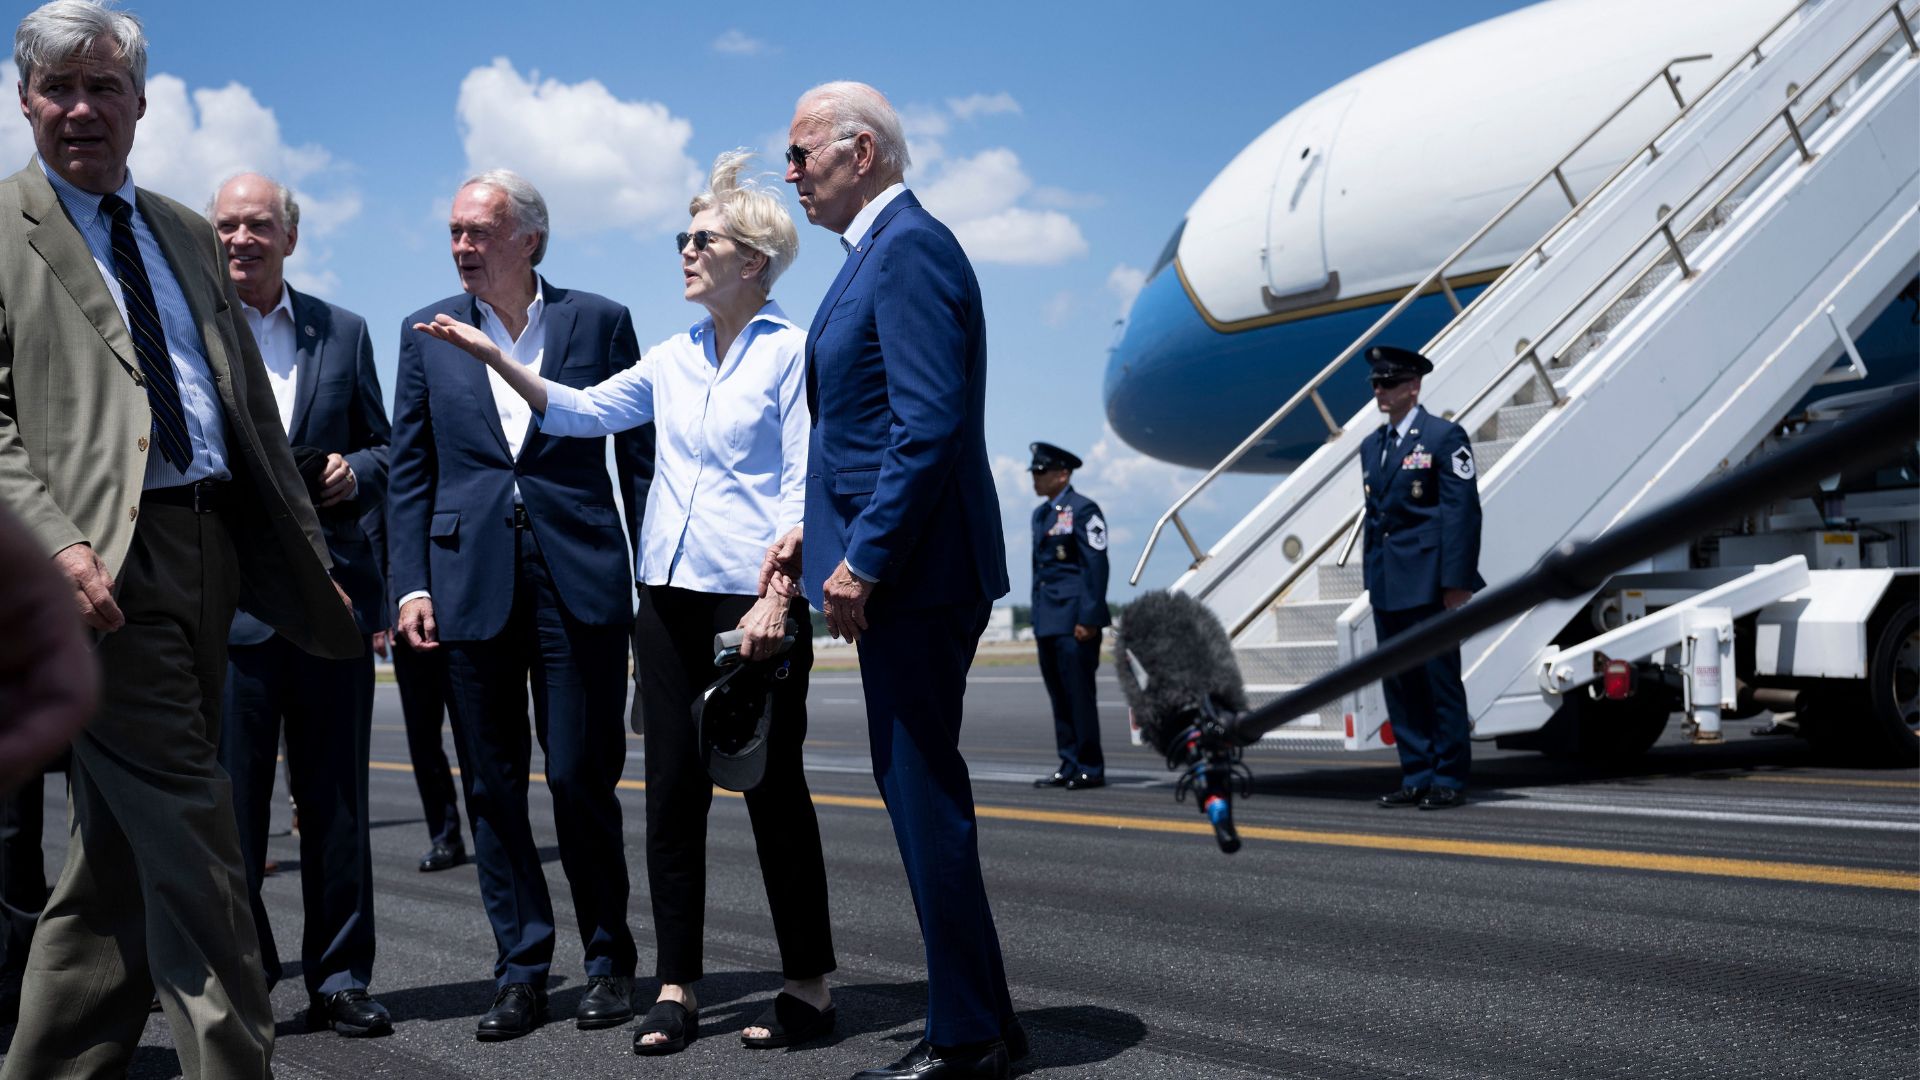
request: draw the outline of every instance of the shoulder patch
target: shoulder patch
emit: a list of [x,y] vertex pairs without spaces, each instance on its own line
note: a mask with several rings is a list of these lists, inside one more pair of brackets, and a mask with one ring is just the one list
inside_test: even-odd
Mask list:
[[1458,478],[1465,480],[1471,480],[1475,478],[1476,472],[1475,464],[1470,447],[1462,446],[1451,455],[1451,466],[1454,473]]
[[1097,512],[1089,518],[1086,527],[1087,542],[1089,547],[1096,551],[1105,551],[1108,546],[1108,530],[1101,515]]

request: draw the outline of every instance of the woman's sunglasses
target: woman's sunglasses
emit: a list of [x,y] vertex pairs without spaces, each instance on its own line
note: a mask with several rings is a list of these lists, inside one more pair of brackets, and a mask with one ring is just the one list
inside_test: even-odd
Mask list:
[[690,242],[696,252],[704,252],[711,243],[722,238],[727,234],[708,230],[700,230],[689,233],[685,231],[676,235],[676,252],[683,252]]

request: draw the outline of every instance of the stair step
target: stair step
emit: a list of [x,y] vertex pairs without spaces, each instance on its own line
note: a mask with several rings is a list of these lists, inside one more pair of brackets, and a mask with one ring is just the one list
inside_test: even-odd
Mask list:
[[1552,408],[1550,400],[1530,403],[1509,405],[1497,410],[1495,439],[1516,440],[1535,426]]
[[[1334,711],[1334,707],[1330,705],[1315,713],[1306,714],[1288,722],[1282,730],[1298,734],[1308,734],[1330,729],[1344,735],[1344,714]],[[1259,708],[1298,688],[1295,684],[1251,684],[1246,687],[1250,708]]]
[[1518,439],[1512,438],[1503,438],[1483,443],[1473,447],[1477,474],[1483,477],[1510,450]]
[[1320,600],[1354,600],[1364,591],[1360,547],[1356,544],[1355,549],[1346,566],[1340,567],[1331,560],[1323,561],[1316,568]]
[[1250,685],[1301,685],[1334,668],[1338,662],[1338,645],[1333,639],[1315,642],[1303,642],[1241,646],[1235,648],[1234,653],[1244,681]]
[[1275,643],[1319,642],[1334,638],[1334,627],[1339,615],[1351,604],[1350,598],[1277,604],[1272,609]]

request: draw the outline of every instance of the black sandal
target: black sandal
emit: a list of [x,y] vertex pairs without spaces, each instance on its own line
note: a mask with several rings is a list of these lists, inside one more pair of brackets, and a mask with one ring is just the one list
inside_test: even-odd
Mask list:
[[825,1010],[818,1010],[799,998],[782,991],[761,1015],[747,1026],[765,1029],[770,1033],[761,1039],[741,1035],[742,1044],[748,1048],[763,1049],[781,1048],[803,1043],[826,1036],[834,1030],[837,1010],[830,1003]]
[[[640,1055],[657,1056],[679,1052],[698,1038],[698,1010],[689,1010],[680,1002],[660,999],[648,1010],[634,1036],[633,1052]],[[667,1037],[654,1043],[644,1043],[643,1038],[649,1034],[661,1034]]]

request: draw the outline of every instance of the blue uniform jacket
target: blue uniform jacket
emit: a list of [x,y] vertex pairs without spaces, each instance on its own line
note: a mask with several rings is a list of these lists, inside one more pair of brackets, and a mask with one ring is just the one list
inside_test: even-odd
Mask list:
[[1111,623],[1106,597],[1109,575],[1107,527],[1097,503],[1068,487],[1053,499],[1041,502],[1032,515],[1033,556],[1032,621],[1035,637],[1071,634],[1076,624],[1098,629]]
[[1391,431],[1384,426],[1365,440],[1359,457],[1366,491],[1364,578],[1374,610],[1393,611],[1441,603],[1442,589],[1457,588],[1478,591],[1486,585],[1477,569],[1480,548],[1481,510],[1477,489],[1477,468],[1466,432],[1458,425],[1420,409],[1412,419],[1407,432],[1382,458],[1382,448]]
[[984,434],[986,347],[981,295],[974,273],[955,237],[906,191],[889,203],[851,253],[824,297],[808,335],[807,390],[813,425],[809,447],[802,574],[807,594],[817,607],[825,579],[842,559],[879,582],[868,609],[912,609],[998,598],[1009,589],[999,509]]
[[[362,517],[382,507],[387,494],[390,429],[365,321],[352,312],[289,288],[297,358],[295,394],[288,443],[343,455],[355,474],[357,485],[353,497],[331,507],[314,506],[333,562],[331,575],[349,597],[360,632],[367,635],[389,626],[382,559],[363,527]],[[259,644],[273,637],[272,629],[242,608],[237,611],[228,638],[233,645]]]
[[[388,526],[389,560],[394,600],[421,589],[430,592],[440,639],[485,641],[501,632],[510,614],[514,592],[516,544],[512,522],[515,482],[561,601],[572,617],[592,626],[623,624],[632,619],[632,549],[623,533],[605,458],[605,438],[549,438],[534,425],[516,458],[511,458],[484,364],[458,348],[410,328],[443,312],[478,327],[481,315],[475,298],[463,293],[422,309],[403,321],[397,373]],[[576,388],[587,388],[637,363],[640,351],[626,307],[591,293],[556,288],[544,280],[542,377]],[[652,473],[653,427],[648,425],[615,437],[615,457],[630,534],[636,536]]]

